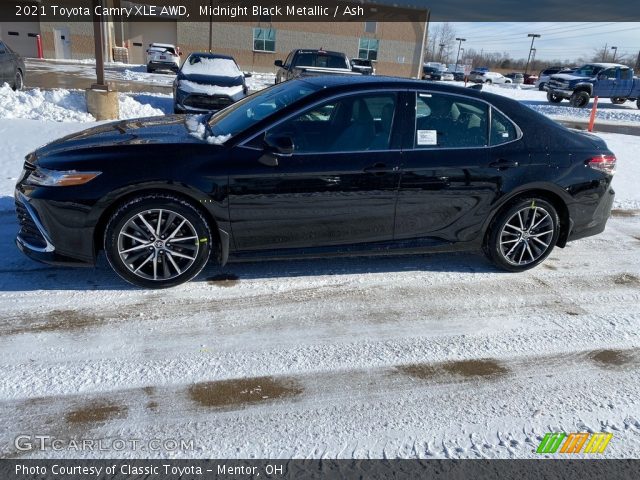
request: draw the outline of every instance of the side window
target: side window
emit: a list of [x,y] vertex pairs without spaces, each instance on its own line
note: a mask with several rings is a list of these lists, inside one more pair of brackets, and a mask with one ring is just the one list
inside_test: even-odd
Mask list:
[[496,109],[492,108],[491,113],[491,124],[490,145],[493,146],[509,142],[517,139],[517,131],[512,122]]
[[469,148],[486,146],[488,144],[487,133],[488,107],[485,103],[459,96],[434,93],[417,93],[416,100],[416,110],[414,148],[458,148],[465,147]]
[[621,80],[631,80],[632,78],[631,69],[625,68],[624,69],[620,69],[620,76]]
[[606,69],[599,73],[598,77],[605,77],[608,79],[615,80],[616,78],[616,69],[614,68],[608,68],[610,69]]
[[0,54],[5,54],[6,52],[5,46],[2,41],[1,43],[0,41]]
[[290,52],[290,53],[287,57],[284,63],[284,66],[288,68],[289,67],[290,67],[292,59],[294,53],[292,52]]
[[313,153],[385,150],[389,148],[397,97],[395,93],[381,94],[353,95],[335,100],[313,107],[268,131],[269,135],[286,135],[292,138],[296,153]]

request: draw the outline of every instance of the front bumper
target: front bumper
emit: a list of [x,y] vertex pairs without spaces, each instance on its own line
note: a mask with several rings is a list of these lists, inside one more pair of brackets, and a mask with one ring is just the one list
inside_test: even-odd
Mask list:
[[550,87],[548,83],[544,85],[544,90],[564,99],[568,99],[572,96],[573,92],[573,90],[572,89],[568,89],[555,87]]
[[215,112],[223,109],[235,102],[234,98],[226,95],[210,95],[198,93],[185,92],[181,90],[177,90],[174,95],[174,111],[182,113],[196,113]]

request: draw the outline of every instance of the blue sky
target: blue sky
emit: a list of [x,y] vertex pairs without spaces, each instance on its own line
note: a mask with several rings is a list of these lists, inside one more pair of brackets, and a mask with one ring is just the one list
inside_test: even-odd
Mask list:
[[618,46],[616,58],[625,53],[634,60],[640,50],[640,23],[618,22],[595,23],[591,22],[564,22],[560,23],[538,22],[477,22],[471,23],[449,22],[456,32],[456,36],[466,38],[462,48],[472,48],[478,51],[482,49],[486,52],[508,52],[513,59],[527,58],[532,38],[527,37],[527,33],[536,33],[542,36],[535,39],[536,59],[540,60],[567,59],[572,60],[582,56],[592,56],[596,49],[600,50],[608,43],[609,61],[613,53],[611,46]]

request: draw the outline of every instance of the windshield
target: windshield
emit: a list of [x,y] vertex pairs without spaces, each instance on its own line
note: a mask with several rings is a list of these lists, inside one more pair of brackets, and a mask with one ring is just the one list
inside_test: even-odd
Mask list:
[[226,58],[214,58],[192,54],[187,58],[182,67],[182,73],[189,75],[202,75],[217,76],[234,77],[243,76],[234,60]]
[[578,76],[584,76],[589,77],[594,76],[604,68],[603,66],[591,65],[586,65],[581,67],[573,73]]
[[235,135],[256,124],[273,113],[321,89],[321,86],[308,83],[302,80],[293,80],[276,85],[244,98],[212,116],[209,122],[214,135]]

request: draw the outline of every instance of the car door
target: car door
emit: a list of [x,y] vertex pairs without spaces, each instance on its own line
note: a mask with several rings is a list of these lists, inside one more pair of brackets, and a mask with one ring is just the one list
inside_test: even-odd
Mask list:
[[401,167],[401,181],[396,210],[395,235],[396,240],[421,239],[435,244],[470,241],[476,238],[492,204],[499,195],[506,178],[528,161],[526,152],[514,153],[508,145],[519,138],[520,132],[514,124],[487,103],[461,95],[420,91],[412,93],[407,102],[411,107],[406,117],[413,117],[412,125],[406,129],[410,134],[405,136]]
[[604,98],[608,98],[614,96],[616,83],[616,68],[608,68],[601,71],[597,74],[597,80],[594,85],[592,96],[599,96]]
[[626,67],[618,67],[616,74],[617,77],[615,82],[613,94],[612,96],[615,97],[626,98],[631,94],[633,87],[633,72],[630,68]]
[[[345,95],[316,104],[273,125],[238,149],[236,172],[229,179],[230,215],[235,246],[239,251],[319,247],[389,241],[393,238],[394,211],[399,179],[400,141],[395,123],[398,94],[393,90]],[[290,155],[269,152],[264,145],[280,142],[284,139],[294,146]]]

